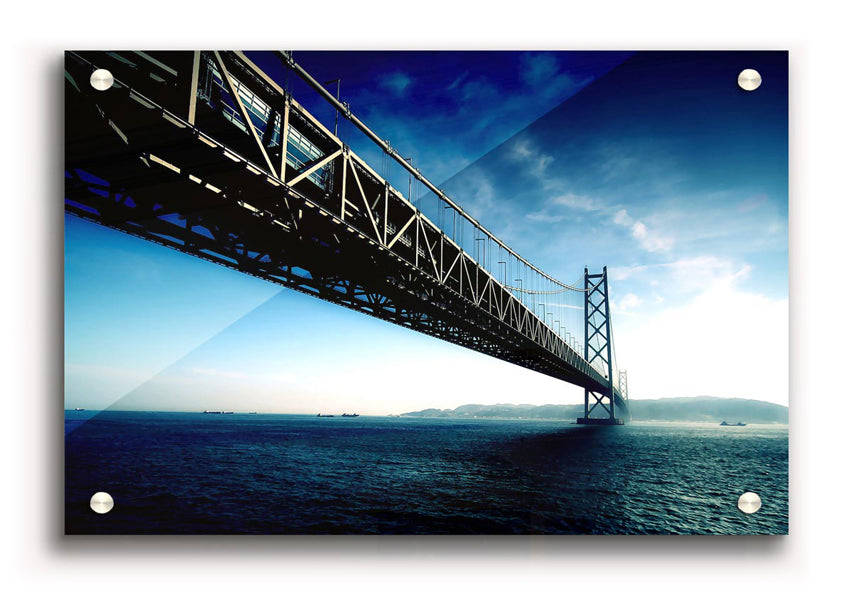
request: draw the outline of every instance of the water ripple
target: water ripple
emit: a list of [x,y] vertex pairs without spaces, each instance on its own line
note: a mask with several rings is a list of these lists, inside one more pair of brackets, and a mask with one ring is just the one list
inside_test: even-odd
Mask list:
[[[614,428],[583,428],[556,422],[375,418],[336,420],[289,416],[164,414],[103,412],[80,425],[66,415],[66,530],[70,533],[167,533],[476,534],[487,533],[648,534],[787,534],[788,458],[787,427],[752,426],[730,434],[726,428],[664,424],[637,424]],[[108,515],[97,515],[88,509],[88,498],[97,490],[110,491],[117,505]],[[744,515],[736,509],[737,497],[746,490],[761,494],[765,507],[754,515]]]

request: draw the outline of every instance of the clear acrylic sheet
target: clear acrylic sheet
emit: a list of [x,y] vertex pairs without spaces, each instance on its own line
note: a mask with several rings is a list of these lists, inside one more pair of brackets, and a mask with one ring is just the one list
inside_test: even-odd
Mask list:
[[65,58],[65,522],[66,533],[498,534],[786,534],[788,529],[788,59],[787,52],[496,52],[68,51]]

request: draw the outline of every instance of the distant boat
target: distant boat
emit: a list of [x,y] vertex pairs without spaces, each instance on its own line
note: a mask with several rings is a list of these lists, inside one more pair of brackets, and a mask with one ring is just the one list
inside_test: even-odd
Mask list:
[[80,407],[73,409],[76,411],[84,411],[87,409],[82,408],[78,408]]
[[720,423],[720,426],[746,426],[746,423],[740,422],[740,421],[736,423],[732,424],[725,421],[724,421]]
[[360,416],[356,413],[350,414],[344,413],[340,416],[345,417],[357,417]]
[[222,414],[234,414],[234,412],[232,411],[222,411],[221,415]]
[[323,414],[319,413],[318,412],[317,417],[331,417],[331,418],[335,416],[336,415],[327,414]]
[[203,414],[222,414],[222,411],[213,411],[205,410]]
[[257,414],[257,412],[255,411],[251,411],[247,414]]

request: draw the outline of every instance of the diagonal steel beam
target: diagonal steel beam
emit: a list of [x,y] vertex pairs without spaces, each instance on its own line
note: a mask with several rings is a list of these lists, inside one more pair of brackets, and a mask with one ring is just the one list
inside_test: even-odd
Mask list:
[[459,252],[455,257],[448,269],[446,271],[441,283],[445,283],[448,279],[448,278],[452,271],[455,265],[458,261],[461,255]]
[[227,85],[232,97],[237,104],[247,129],[251,134],[257,145],[272,175],[277,177],[278,173],[272,163],[265,148],[262,143],[251,120],[247,110],[236,89],[234,82],[221,57],[218,51],[213,51],[214,58],[224,81]]
[[438,279],[441,279],[441,274],[436,260],[433,253],[430,242],[428,239],[424,224],[420,218],[419,223],[428,253]]
[[405,224],[405,225],[398,230],[392,240],[387,244],[387,248],[389,249],[400,239],[403,234],[413,222],[416,218],[416,213],[414,213]]
[[288,147],[289,125],[290,108],[291,104],[287,96],[284,101],[284,108],[281,117],[281,130],[280,137],[281,159],[281,163],[279,176],[281,181],[286,181],[287,157]]
[[193,52],[193,63],[190,88],[190,94],[188,116],[188,122],[194,126],[195,122],[197,101],[198,84],[200,65],[200,51],[198,50]]
[[358,174],[354,164],[352,162],[351,166],[355,181],[368,217],[376,235],[376,240],[383,243],[383,240],[374,217],[371,210],[365,193]]
[[318,160],[314,163],[309,168],[303,169],[292,179],[290,181],[286,182],[289,187],[293,186],[319,169],[342,154],[342,149],[339,149],[334,152]]

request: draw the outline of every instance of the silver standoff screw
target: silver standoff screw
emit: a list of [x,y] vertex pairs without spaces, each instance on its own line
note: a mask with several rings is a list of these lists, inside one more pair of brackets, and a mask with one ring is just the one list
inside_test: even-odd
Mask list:
[[90,83],[93,88],[99,91],[105,91],[112,87],[114,83],[114,78],[110,71],[106,69],[97,69],[90,75]]

